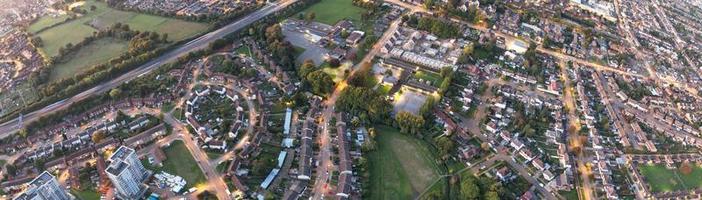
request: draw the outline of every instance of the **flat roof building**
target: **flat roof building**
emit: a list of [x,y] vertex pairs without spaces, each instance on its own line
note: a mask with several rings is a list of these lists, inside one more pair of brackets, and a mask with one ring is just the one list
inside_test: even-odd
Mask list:
[[146,170],[138,159],[134,150],[125,146],[120,146],[109,159],[110,163],[109,167],[105,170],[109,178],[117,190],[118,197],[126,199],[139,199],[144,193],[146,188],[141,184],[150,174],[150,172]]
[[71,199],[67,193],[59,184],[55,177],[46,171],[44,171],[38,176],[29,183],[27,189],[21,194],[13,200],[69,200]]

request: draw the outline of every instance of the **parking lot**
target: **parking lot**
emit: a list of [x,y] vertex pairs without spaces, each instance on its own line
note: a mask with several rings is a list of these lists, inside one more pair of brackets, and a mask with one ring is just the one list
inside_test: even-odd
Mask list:
[[282,26],[282,31],[286,38],[286,40],[291,42],[295,46],[300,47],[306,50],[295,60],[299,63],[301,63],[305,60],[309,59],[313,60],[315,64],[319,65],[324,62],[324,57],[328,50],[320,46],[314,42],[301,26],[299,26],[294,22],[290,20],[284,22]]

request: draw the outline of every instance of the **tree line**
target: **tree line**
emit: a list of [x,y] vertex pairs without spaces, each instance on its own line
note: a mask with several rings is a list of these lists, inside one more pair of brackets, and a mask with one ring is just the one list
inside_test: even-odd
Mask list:
[[440,38],[455,38],[460,37],[461,33],[461,27],[449,21],[444,20],[437,18],[429,16],[420,16],[412,15],[410,16],[403,16],[403,21],[409,26],[421,30],[427,31],[435,35]]

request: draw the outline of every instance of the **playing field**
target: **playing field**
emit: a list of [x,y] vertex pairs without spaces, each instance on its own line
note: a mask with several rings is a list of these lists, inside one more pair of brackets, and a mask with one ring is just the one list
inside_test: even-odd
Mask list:
[[170,146],[165,148],[164,151],[167,157],[167,159],[162,163],[163,165],[162,170],[171,174],[177,175],[183,177],[187,182],[186,189],[194,186],[198,183],[202,183],[206,181],[206,178],[194,159],[191,153],[182,141],[178,140],[173,142]]
[[313,5],[307,9],[302,12],[304,13],[311,12],[315,12],[315,21],[331,25],[333,25],[337,22],[342,19],[348,19],[352,21],[357,26],[361,24],[361,14],[366,11],[364,9],[353,5],[351,0],[321,0],[320,2]]
[[435,158],[425,143],[414,138],[400,133],[397,129],[385,126],[380,126],[375,128],[378,133],[376,138],[377,144],[377,149],[369,154],[370,170],[371,192],[370,199],[413,199],[423,191],[440,176],[439,169],[435,162]]
[[67,62],[57,64],[52,72],[50,76],[50,81],[56,81],[65,78],[69,78],[84,71],[89,69],[95,65],[104,63],[112,58],[118,57],[119,56],[128,49],[128,42],[109,38],[102,38],[104,39],[97,40],[81,48],[69,57],[77,59],[71,59]]
[[642,175],[646,178],[646,182],[650,185],[652,192],[656,193],[659,192],[666,192],[684,190],[690,190],[702,188],[702,168],[698,165],[693,165],[691,174],[684,175],[677,169],[669,169],[662,165],[640,165],[638,168]]

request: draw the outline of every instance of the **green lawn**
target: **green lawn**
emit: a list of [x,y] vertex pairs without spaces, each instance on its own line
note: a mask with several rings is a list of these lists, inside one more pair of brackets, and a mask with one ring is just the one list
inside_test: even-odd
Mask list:
[[194,186],[198,183],[202,183],[206,181],[206,178],[203,173],[198,166],[191,153],[182,141],[176,140],[168,147],[164,149],[167,159],[162,163],[163,167],[160,169],[169,173],[183,177],[187,182],[186,189]]
[[339,67],[334,68],[330,67],[328,63],[324,62],[321,66],[322,66],[322,71],[330,75],[335,83],[337,83],[341,81],[345,78],[344,76],[345,70],[350,68],[352,64],[349,62],[342,63]]
[[43,29],[62,22],[63,22],[70,17],[69,16],[64,14],[65,15],[53,16],[47,16],[40,18],[36,21],[31,24],[27,29],[28,32],[35,33]]
[[435,158],[427,145],[421,141],[409,136],[401,134],[397,129],[385,126],[380,126],[375,128],[378,133],[377,139],[377,149],[369,154],[371,194],[369,199],[413,199],[423,191],[438,178],[440,173],[438,165],[434,162]]
[[579,199],[579,198],[578,194],[577,189],[572,189],[568,191],[561,191],[558,193],[566,199]]
[[419,70],[414,74],[414,78],[423,80],[421,81],[424,82],[428,81],[432,82],[428,85],[431,85],[435,87],[439,87],[443,79],[441,78],[440,74],[435,73],[431,72],[427,72],[420,70]]
[[676,169],[669,169],[662,165],[640,165],[639,169],[642,175],[646,178],[646,182],[650,185],[652,192],[666,192],[684,190],[702,187],[702,181],[700,178],[702,175],[702,169],[698,166],[693,166],[693,172],[689,175],[684,176]]
[[50,81],[55,81],[74,76],[90,69],[92,66],[104,63],[112,58],[118,57],[119,56],[128,49],[128,42],[126,41],[109,38],[104,38],[95,41],[84,47],[79,49],[78,51],[72,54],[67,62],[56,64],[50,76]]
[[238,48],[235,51],[239,54],[243,54],[249,57],[253,57],[252,54],[252,53],[249,47],[245,46],[242,46]]
[[209,159],[216,159],[220,158],[223,154],[224,153],[214,152],[206,152],[207,155]]
[[693,165],[691,174],[685,175],[684,175],[679,172],[678,173],[688,190],[698,189],[702,189],[702,166],[691,164]]
[[92,189],[86,189],[84,190],[71,190],[71,192],[77,199],[82,200],[99,200],[101,195],[94,190]]
[[320,2],[315,4],[303,11],[303,13],[311,12],[315,12],[315,21],[331,25],[333,25],[340,20],[344,19],[348,19],[352,21],[357,26],[361,24],[361,14],[366,11],[364,9],[353,5],[351,0],[321,0]]

